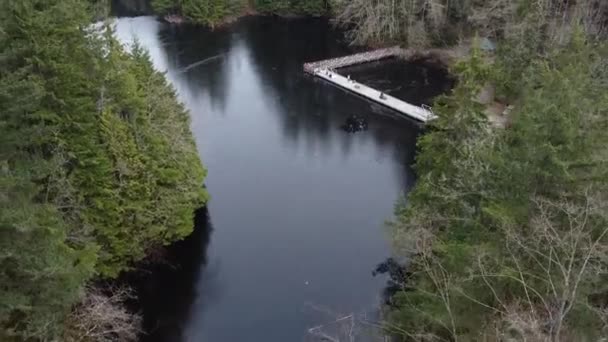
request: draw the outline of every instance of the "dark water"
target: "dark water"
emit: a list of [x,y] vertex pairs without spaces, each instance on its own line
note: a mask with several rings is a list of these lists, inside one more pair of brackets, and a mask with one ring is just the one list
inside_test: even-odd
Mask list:
[[[119,18],[116,29],[118,37],[125,43],[135,38],[149,51],[155,66],[165,72],[192,116],[192,128],[201,157],[209,172],[206,184],[212,197],[207,210],[198,212],[194,235],[172,247],[171,266],[151,275],[141,293],[149,341],[260,341],[277,342],[311,340],[307,329],[321,325],[333,326],[331,322],[342,315],[354,314],[374,318],[387,279],[371,275],[375,265],[391,255],[383,222],[391,215],[395,200],[412,186],[413,176],[409,166],[412,162],[418,129],[413,123],[394,117],[391,112],[302,74],[302,62],[346,54],[350,50],[323,19],[286,21],[274,18],[248,18],[227,29],[212,31],[200,28],[170,28],[150,17]],[[370,125],[367,131],[349,134],[339,129],[347,117],[354,114],[365,117]]]
[[110,3],[112,14],[123,17],[131,17],[152,14],[151,0],[111,0]]
[[427,61],[423,60],[407,63],[398,59],[387,59],[377,62],[358,65],[341,69],[338,71],[344,75],[350,75],[352,79],[367,85],[415,105],[431,105],[434,97],[450,90],[454,84],[454,80],[446,69],[434,67]]

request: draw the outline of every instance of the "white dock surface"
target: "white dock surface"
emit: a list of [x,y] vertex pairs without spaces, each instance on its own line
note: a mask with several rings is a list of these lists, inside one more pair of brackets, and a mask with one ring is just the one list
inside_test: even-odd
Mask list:
[[424,123],[437,117],[430,111],[421,107],[416,106],[386,94],[381,97],[381,92],[375,89],[348,79],[348,78],[326,69],[314,69],[314,75],[350,91],[357,94],[395,110],[408,116]]
[[304,71],[308,73],[314,73],[314,70],[319,69],[324,69],[335,70],[343,67],[372,62],[392,57],[396,57],[407,53],[410,50],[404,50],[397,46],[394,47],[358,53],[351,55],[318,61],[304,64]]

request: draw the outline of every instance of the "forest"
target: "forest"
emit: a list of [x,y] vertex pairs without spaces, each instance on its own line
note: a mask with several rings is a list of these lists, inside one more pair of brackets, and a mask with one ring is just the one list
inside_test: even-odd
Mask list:
[[190,132],[188,115],[161,73],[154,71],[146,53],[137,47],[128,53],[116,42],[108,28],[93,27],[90,4],[76,0],[0,1],[0,72],[1,144],[0,287],[0,340],[101,340],[108,330],[129,324],[130,317],[119,304],[102,317],[92,316],[91,306],[78,304],[108,301],[108,295],[95,290],[95,279],[115,277],[153,249],[186,236],[192,231],[193,211],[204,204],[208,198],[203,186],[205,174]]
[[[384,40],[409,42],[410,46],[427,46],[457,44],[454,33],[461,38],[471,31],[497,41],[497,50],[490,54],[476,48],[451,68],[459,80],[453,92],[436,100],[433,109],[439,117],[419,140],[415,167],[418,178],[415,188],[396,208],[395,216],[389,225],[396,254],[405,259],[407,274],[401,281],[401,290],[392,301],[385,326],[406,341],[597,341],[608,337],[608,316],[606,279],[608,268],[608,216],[606,158],[608,99],[608,47],[607,43],[608,3],[601,1],[570,2],[537,0],[517,1],[498,0],[489,2],[437,1],[428,6],[418,2],[400,1],[392,9],[387,2],[351,1],[340,15],[343,21],[357,23],[351,37],[362,42]],[[505,127],[496,128],[489,121],[487,108],[476,99],[480,89],[489,84],[495,87],[496,100],[507,105]]]
[[214,26],[225,22],[248,13],[254,13],[284,15],[314,15],[318,16],[328,14],[330,9],[328,0],[308,0],[306,1],[294,0],[189,0],[151,0],[151,6],[154,13],[161,15],[178,15],[186,19],[191,22]]
[[[376,46],[395,44],[418,48],[457,46],[471,42],[472,50],[449,67],[459,82],[449,94],[437,98],[432,109],[438,116],[419,139],[415,167],[418,183],[395,207],[394,215],[387,224],[395,256],[405,262],[405,276],[399,280],[400,289],[386,309],[382,328],[404,341],[600,341],[608,337],[608,152],[608,13],[608,2],[601,0],[494,0],[488,1],[450,0],[252,0],[151,0],[151,7],[157,15],[177,14],[197,23],[212,27],[249,10],[262,14],[332,16],[353,44]],[[128,51],[116,41],[108,24],[91,24],[107,6],[92,0],[0,0],[0,204],[0,341],[137,341],[139,319],[124,306],[129,288],[102,289],[97,283],[115,278],[154,251],[192,233],[194,211],[210,199],[203,185],[206,175],[191,134],[189,115],[163,74],[154,70],[147,52],[137,45]],[[487,108],[476,97],[488,85],[495,89],[495,101],[505,106],[506,123],[498,128],[489,121]],[[479,48],[481,38],[497,43],[491,52]]]

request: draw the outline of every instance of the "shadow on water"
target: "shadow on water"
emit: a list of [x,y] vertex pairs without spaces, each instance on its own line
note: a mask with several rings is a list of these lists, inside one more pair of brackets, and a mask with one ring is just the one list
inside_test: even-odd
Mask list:
[[[219,112],[224,112],[231,78],[228,74],[230,70],[227,66],[233,46],[233,34],[229,28],[220,28],[215,30],[187,24],[178,26],[170,25],[164,25],[159,33],[159,38],[163,43],[163,47],[168,58],[168,63],[175,69],[179,76],[187,85],[186,89],[193,94],[202,95],[210,102],[212,107]],[[201,45],[205,47],[201,52]]]
[[111,11],[111,15],[115,16],[126,17],[132,17],[152,14],[151,0],[111,0],[110,5]]
[[179,340],[183,330],[183,326],[186,321],[192,306],[196,301],[198,294],[195,286],[202,270],[207,263],[207,249],[212,231],[208,208],[201,208],[195,212],[193,233],[183,240],[177,242],[166,249],[161,262],[154,262],[130,281],[137,290],[139,305],[144,317],[144,330],[147,334],[142,337],[142,341],[153,342],[169,342]]
[[[352,117],[357,117],[366,122],[372,122],[368,133],[378,148],[378,155],[392,149],[395,165],[406,168],[396,172],[406,176],[414,174],[408,168],[413,163],[415,148],[394,148],[395,143],[405,146],[414,146],[418,135],[418,127],[416,123],[401,118],[391,110],[373,102],[363,100],[326,82],[306,74],[302,70],[303,64],[307,62],[343,56],[367,50],[367,47],[349,45],[343,32],[334,28],[327,18],[284,19],[280,18],[249,18],[245,30],[239,30],[261,79],[264,90],[280,109],[275,111],[283,127],[283,132],[287,140],[297,145],[302,140],[310,144],[320,144],[322,151],[330,150],[336,131],[348,124]],[[341,133],[339,140],[344,156],[350,155],[355,140]],[[411,183],[407,182],[400,188],[408,189]],[[398,79],[391,79],[392,85],[398,84]]]
[[[288,20],[276,18],[251,22],[254,29],[242,31],[252,58],[255,62],[256,69],[262,80],[264,92],[269,94],[276,102],[278,118],[282,123],[284,135],[292,142],[299,142],[301,135],[305,135],[305,140],[319,142],[325,151],[330,143],[331,132],[338,126],[341,119],[338,108],[342,106],[340,96],[335,96],[330,92],[324,91],[322,85],[304,74],[302,70],[303,62],[346,55],[353,52],[346,42],[342,33],[332,29],[326,18]],[[349,151],[352,139],[343,139],[344,152]]]
[[[366,101],[302,72],[302,66],[305,62],[347,55],[367,48],[348,45],[343,31],[335,30],[326,18],[285,19],[276,17],[245,17],[234,25],[213,30],[193,25],[163,25],[158,34],[169,66],[179,74],[179,79],[186,84],[179,92],[187,92],[186,98],[204,98],[214,112],[228,115],[227,102],[233,82],[258,83],[264,99],[271,102],[276,109],[271,111],[281,124],[285,142],[293,144],[294,148],[302,144],[309,150],[330,151],[335,141],[339,139],[344,158],[351,154],[355,140],[338,132],[354,114],[372,122],[368,134],[378,148],[378,158],[383,158],[387,150],[393,151],[394,165],[401,167],[398,174],[411,175],[409,168],[413,161],[415,150],[408,146],[414,146],[418,133],[417,124],[399,117],[389,109],[372,102]],[[239,75],[243,60],[250,60],[256,76],[259,80],[244,79],[245,75]],[[411,183],[411,179],[399,187],[406,190]],[[392,84],[398,83],[399,79],[391,79]],[[403,147],[393,148],[396,142]]]
[[445,68],[434,65],[423,59],[410,61],[406,62],[396,58],[349,67],[339,69],[339,72],[344,75],[350,75],[352,79],[388,94],[418,106],[423,105],[431,105],[434,97],[447,92],[453,88],[455,80],[450,76],[449,72]]

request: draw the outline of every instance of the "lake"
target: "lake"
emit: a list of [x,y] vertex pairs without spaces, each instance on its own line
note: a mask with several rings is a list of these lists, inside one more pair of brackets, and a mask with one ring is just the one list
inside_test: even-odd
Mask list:
[[[326,19],[284,19],[269,17],[244,18],[232,26],[214,30],[191,26],[170,26],[150,17],[116,19],[116,36],[126,44],[135,38],[149,53],[155,67],[164,72],[191,114],[191,126],[201,158],[209,173],[205,184],[211,196],[208,206],[197,213],[194,234],[169,248],[168,266],[151,273],[140,291],[148,341],[254,341],[277,342],[311,340],[322,331],[330,335],[338,334],[345,321],[335,321],[348,315],[372,321],[376,319],[386,278],[372,275],[375,266],[391,255],[388,234],[383,223],[391,217],[396,200],[411,188],[415,180],[411,169],[419,127],[416,123],[395,116],[392,112],[304,74],[301,67],[304,62],[344,55],[359,49],[348,47],[340,31],[334,30]],[[352,114],[368,121],[368,130],[349,134],[340,128]],[[383,85],[387,90],[404,82],[420,82],[412,91],[429,96],[419,87],[434,87],[435,83],[389,77]],[[422,73],[405,71],[397,75],[418,75]]]

